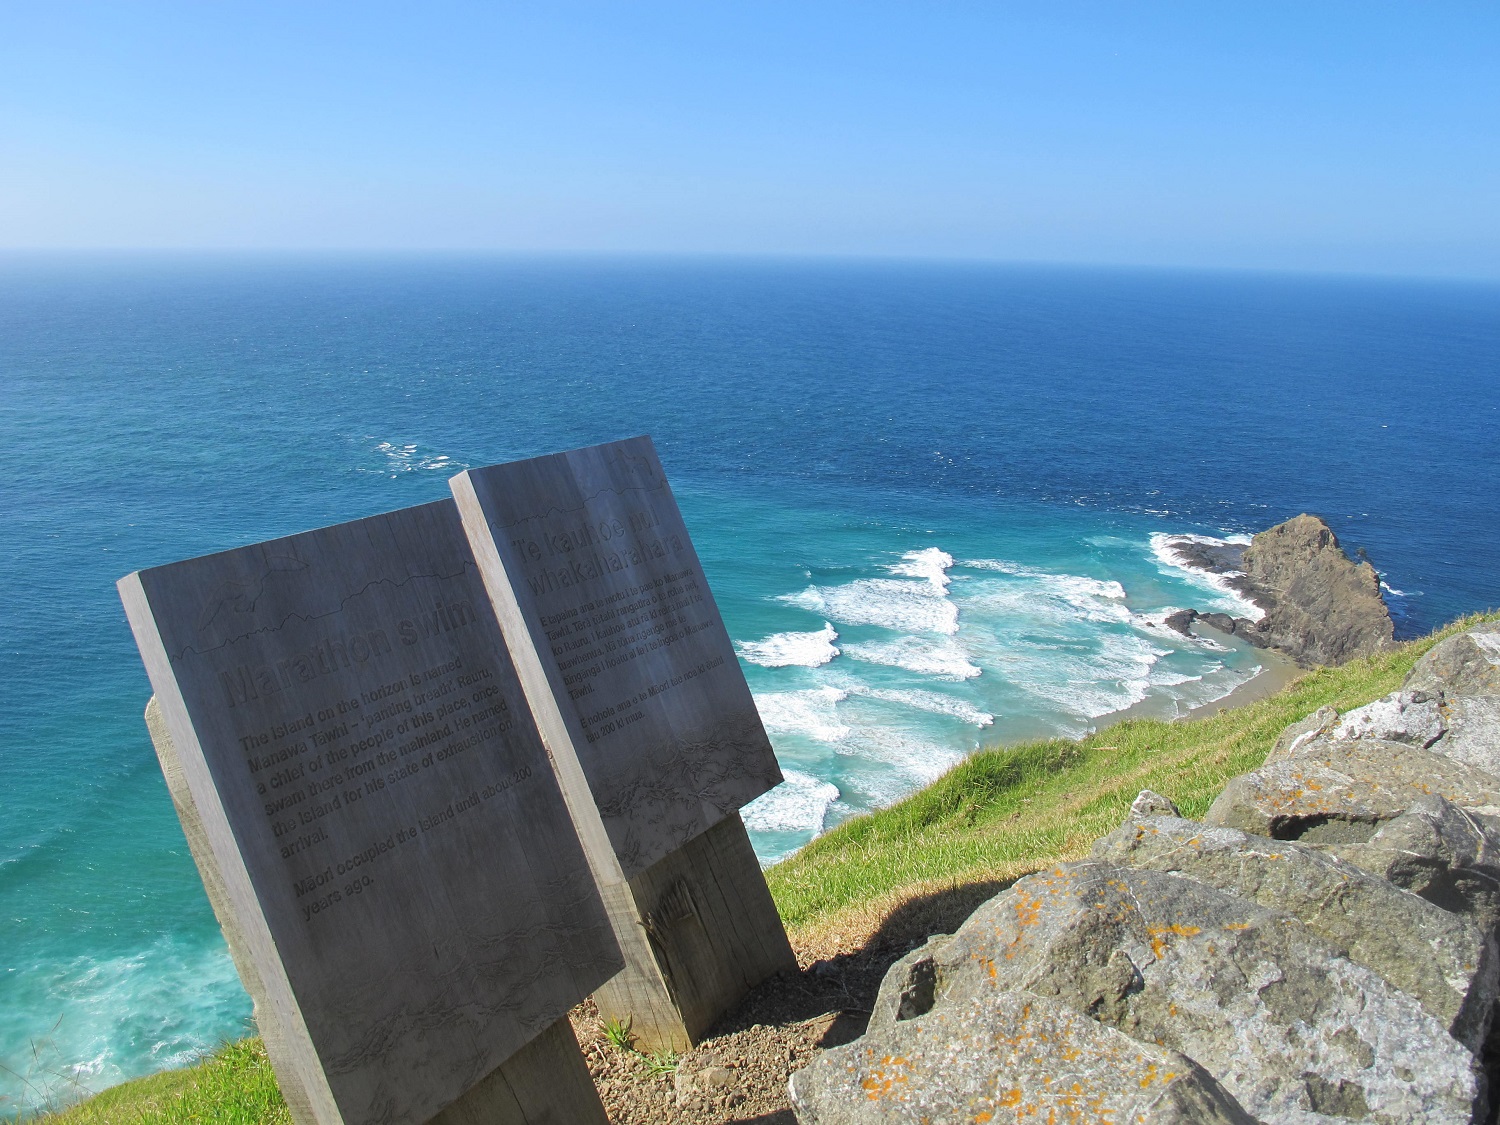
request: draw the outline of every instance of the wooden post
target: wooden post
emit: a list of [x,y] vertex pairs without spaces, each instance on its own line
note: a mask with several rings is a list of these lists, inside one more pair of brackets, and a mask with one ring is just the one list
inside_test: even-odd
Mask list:
[[458,474],[450,482],[479,571],[606,908],[627,968],[594,992],[601,1016],[627,1023],[642,1048],[652,1051],[689,1049],[752,987],[778,972],[795,970],[796,961],[737,809],[783,779],[651,440],[644,437]]
[[608,1125],[607,1117],[568,1018],[563,1017],[531,1041],[457,1101],[429,1120],[428,1125]]
[[[428,1125],[606,1125],[608,1120],[567,1017],[563,1017],[527,1044],[457,1101],[430,1119]],[[245,950],[245,941],[229,904],[218,865],[209,846],[198,810],[185,780],[175,747],[154,694],[146,707],[145,716],[155,751],[193,858],[243,984],[258,1014],[268,1002],[261,979]],[[259,1025],[280,1088],[296,1125],[316,1125],[311,1105],[287,1053],[288,1047],[274,1034],[275,1020]]]
[[[781,971],[795,971],[796,961],[740,816],[734,812],[626,883],[634,919],[646,939],[650,957],[627,958],[627,969],[594,992],[601,1018],[628,1021],[645,1050],[683,1050],[701,1040],[716,1020],[757,984]],[[671,1001],[665,1022],[660,1018],[663,994]],[[639,1019],[642,1010],[653,1014],[651,1025]]]

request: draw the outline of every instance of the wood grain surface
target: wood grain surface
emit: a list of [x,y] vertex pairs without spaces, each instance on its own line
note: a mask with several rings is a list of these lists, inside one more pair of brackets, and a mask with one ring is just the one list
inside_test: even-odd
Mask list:
[[255,967],[258,1018],[292,1072],[286,1081],[318,1123],[424,1123],[485,1079],[623,966],[602,902],[500,634],[451,500],[128,575],[119,586],[208,848],[218,868],[223,908],[233,915],[236,955]]

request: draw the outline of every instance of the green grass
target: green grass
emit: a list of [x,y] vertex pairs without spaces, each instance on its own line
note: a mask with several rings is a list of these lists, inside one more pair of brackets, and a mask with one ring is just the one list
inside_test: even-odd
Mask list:
[[205,1060],[192,1067],[158,1073],[114,1087],[63,1112],[39,1119],[50,1125],[291,1125],[291,1119],[259,1037],[227,1044]]
[[767,872],[770,887],[788,928],[805,931],[845,924],[856,932],[915,896],[966,883],[1004,882],[1057,861],[1082,857],[1096,838],[1117,827],[1138,791],[1147,787],[1172,798],[1187,816],[1200,818],[1231,777],[1260,766],[1282,728],[1326,704],[1344,712],[1396,690],[1414,662],[1440,639],[1486,618],[1475,616],[1379,656],[1307,673],[1271,697],[1194,721],[1131,720],[1114,725],[1080,741],[1036,741],[976,753],[932,785],[896,805],[842,824]]
[[623,1022],[616,1018],[611,1018],[604,1024],[604,1036],[606,1041],[617,1050],[626,1051],[633,1051],[635,1038],[631,1030],[631,1020],[627,1019]]
[[[978,752],[925,790],[891,807],[844,823],[766,873],[786,925],[801,939],[842,929],[861,938],[913,903],[941,897],[945,889],[991,885],[1087,852],[1093,840],[1117,826],[1140,789],[1149,787],[1174,799],[1187,817],[1200,817],[1230,778],[1260,765],[1281,729],[1326,704],[1345,711],[1396,690],[1410,668],[1437,640],[1486,618],[1470,617],[1386,654],[1306,674],[1272,697],[1199,720],[1173,723],[1137,719],[1113,726],[1081,741],[1049,740]],[[279,1125],[290,1121],[259,1039],[249,1039],[226,1046],[199,1065],[131,1081],[43,1121],[50,1125],[93,1125],[97,1123]]]

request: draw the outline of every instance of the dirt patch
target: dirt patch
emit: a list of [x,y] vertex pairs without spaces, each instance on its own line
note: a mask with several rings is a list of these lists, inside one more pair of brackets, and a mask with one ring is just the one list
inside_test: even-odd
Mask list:
[[882,976],[902,950],[837,957],[767,981],[731,1012],[697,1048],[673,1060],[652,1058],[611,1044],[590,1000],[572,1013],[574,1027],[612,1125],[796,1125],[786,1094],[789,1075],[809,1062],[816,1050],[846,1043],[863,1033]]
[[796,1125],[787,1096],[788,1077],[811,1061],[816,1051],[842,1045],[863,1034],[883,975],[894,961],[935,933],[952,932],[979,903],[1003,889],[1002,883],[960,886],[909,899],[885,917],[872,933],[826,932],[796,941],[800,970],[768,980],[731,1011],[699,1046],[676,1059],[653,1059],[610,1042],[591,1000],[571,1013],[573,1025],[612,1125]]

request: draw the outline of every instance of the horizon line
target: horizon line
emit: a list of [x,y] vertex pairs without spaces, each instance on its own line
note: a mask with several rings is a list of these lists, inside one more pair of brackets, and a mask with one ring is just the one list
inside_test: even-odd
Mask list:
[[542,260],[646,260],[688,262],[712,262],[957,266],[1157,273],[1223,274],[1312,278],[1500,284],[1500,265],[1492,273],[1410,272],[1379,268],[1361,269],[1315,266],[1214,264],[1096,259],[1005,257],[1001,256],[768,250],[532,249],[489,247],[394,247],[96,246],[0,246],[0,262],[22,259],[60,258],[251,259],[445,259],[537,261]]

